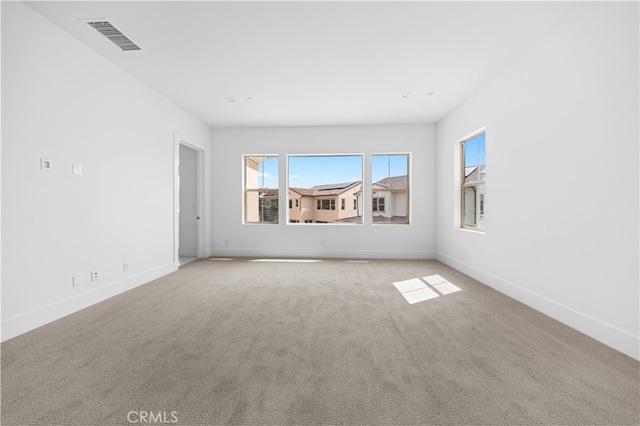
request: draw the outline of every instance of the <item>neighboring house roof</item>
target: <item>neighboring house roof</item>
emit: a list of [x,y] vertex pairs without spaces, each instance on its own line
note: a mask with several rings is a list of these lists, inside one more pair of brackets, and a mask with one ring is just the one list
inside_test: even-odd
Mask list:
[[306,196],[322,196],[337,195],[342,193],[362,183],[359,181],[354,182],[350,182],[334,184],[318,185],[308,189],[300,188],[296,188],[290,187],[289,189],[301,195]]
[[408,179],[406,174],[402,176],[388,177],[374,183],[373,186],[381,187],[387,189],[407,189],[408,185]]
[[481,181],[485,179],[486,173],[486,167],[484,164],[479,166],[465,167],[465,181],[469,182],[476,181]]
[[290,187],[289,190],[293,191],[303,196],[313,196],[313,191],[309,189],[302,188],[298,188]]

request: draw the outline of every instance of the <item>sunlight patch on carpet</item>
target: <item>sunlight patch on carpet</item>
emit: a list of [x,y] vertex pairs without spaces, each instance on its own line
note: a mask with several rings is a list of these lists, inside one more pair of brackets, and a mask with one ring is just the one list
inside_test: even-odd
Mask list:
[[[410,305],[412,304],[436,298],[442,295],[446,295],[460,291],[461,289],[438,274],[433,275],[420,278],[414,278],[392,283]],[[429,285],[425,284],[426,281]]]
[[437,274],[429,276],[423,278],[424,280],[431,285],[447,282],[447,280],[441,276]]
[[420,289],[428,288],[421,280],[417,278],[407,280],[393,283],[400,293],[403,293]]
[[431,289],[427,287],[425,288],[406,292],[401,294],[409,304],[413,304],[435,298],[440,297],[437,293]]
[[428,300],[439,296],[436,292],[429,288],[418,278],[392,283],[410,305],[412,304]]
[[447,281],[445,281],[445,282],[433,285],[434,288],[443,295],[445,295],[456,292],[461,291],[461,289],[455,285]]

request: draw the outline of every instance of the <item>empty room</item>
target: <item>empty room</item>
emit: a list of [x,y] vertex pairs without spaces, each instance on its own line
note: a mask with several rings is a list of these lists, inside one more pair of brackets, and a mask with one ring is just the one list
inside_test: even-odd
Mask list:
[[531,425],[640,425],[640,83],[640,2],[604,2],[175,1],[1,1],[1,424],[6,425],[255,425]]

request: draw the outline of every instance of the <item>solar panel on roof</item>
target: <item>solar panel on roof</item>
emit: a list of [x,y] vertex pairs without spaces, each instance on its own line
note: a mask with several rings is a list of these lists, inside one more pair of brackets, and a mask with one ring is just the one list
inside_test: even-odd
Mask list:
[[354,182],[351,182],[347,183],[343,183],[335,184],[323,185],[317,188],[318,191],[341,189],[342,189],[346,188],[352,184]]

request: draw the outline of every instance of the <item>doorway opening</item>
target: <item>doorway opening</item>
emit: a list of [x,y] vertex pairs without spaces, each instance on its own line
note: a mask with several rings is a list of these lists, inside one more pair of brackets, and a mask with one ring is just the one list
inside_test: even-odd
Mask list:
[[178,262],[180,266],[195,260],[199,257],[198,242],[200,214],[199,213],[199,151],[181,142],[180,141],[178,156],[178,204],[177,208],[178,212]]

